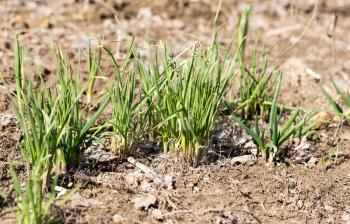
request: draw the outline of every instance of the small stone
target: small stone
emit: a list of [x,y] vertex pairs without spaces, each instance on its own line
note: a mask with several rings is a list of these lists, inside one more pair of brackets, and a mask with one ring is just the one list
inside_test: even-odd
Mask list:
[[163,220],[163,216],[162,212],[158,209],[153,209],[151,215],[151,217],[155,219],[160,221]]
[[306,150],[310,148],[310,144],[308,143],[302,143],[296,147],[295,146],[295,150],[299,150],[302,151]]
[[310,11],[314,6],[317,2],[317,0],[294,0],[293,3],[294,7],[303,11]]
[[246,143],[244,147],[245,148],[253,148],[257,146],[253,143],[255,142],[250,141]]
[[296,204],[299,209],[301,209],[303,206],[303,201],[302,200],[298,200]]
[[233,157],[231,160],[231,164],[235,165],[236,164],[243,164],[253,161],[255,161],[255,156],[253,155],[242,155],[244,156]]
[[90,206],[101,206],[102,204],[103,203],[94,199],[87,199],[81,196],[82,195],[78,192],[77,191],[70,199],[72,207],[73,206],[89,207]]
[[0,125],[3,126],[15,125],[18,124],[18,121],[16,117],[10,114],[0,114]]
[[344,209],[341,219],[342,219],[342,223],[345,224],[350,224],[350,207],[348,206]]
[[350,141],[350,131],[347,130],[343,132],[340,138],[345,140]]
[[118,214],[114,214],[112,218],[114,223],[119,224],[125,223],[125,219],[120,215]]
[[[244,138],[240,138],[237,143],[238,145],[242,145],[246,143],[248,141]],[[246,147],[246,146],[245,145],[245,147]]]
[[179,30],[184,28],[185,27],[185,23],[181,20],[177,19],[173,19],[175,20],[170,21],[169,26],[171,26],[170,28]]
[[258,149],[256,145],[253,141],[246,141],[245,145],[244,143],[244,148],[247,149],[248,149],[248,150],[251,154],[256,155],[258,151]]
[[165,175],[164,178],[164,184],[167,188],[169,190],[173,188],[173,180],[172,176],[168,175]]
[[84,155],[86,159],[87,158],[95,160],[102,162],[107,162],[112,160],[116,158],[117,156],[111,152],[106,150],[105,149],[102,145],[98,144],[100,145],[92,145],[84,151]]
[[297,156],[296,158],[295,156],[295,161],[300,164],[304,165],[308,164],[306,162],[306,158]]
[[135,173],[130,173],[126,175],[125,178],[126,183],[131,186],[137,186],[137,179],[134,174]]
[[250,152],[251,154],[256,155],[258,154],[258,148],[256,147],[252,148],[251,147]]
[[140,18],[147,19],[151,19],[152,17],[152,13],[150,9],[151,8],[143,7],[145,8],[141,8],[139,9],[137,17]]
[[150,192],[154,189],[149,181],[145,180],[143,182],[142,180],[140,187],[142,191],[146,192]]
[[194,183],[190,182],[186,184],[186,187],[189,188],[193,188],[195,186]]
[[319,160],[314,157],[311,157],[307,164],[309,165],[307,166],[315,166],[317,163],[318,161]]
[[136,197],[133,201],[134,201],[134,205],[136,209],[141,210],[148,210],[149,207],[153,205],[157,202],[157,200],[156,196],[149,194],[148,195],[144,195]]
[[193,188],[193,193],[197,193],[201,190],[196,186],[194,187]]
[[55,186],[55,191],[57,191],[58,192],[56,197],[59,198],[66,194],[68,190],[60,186]]
[[225,131],[226,130],[221,130],[217,132],[215,136],[215,138],[219,140],[219,141],[227,137],[227,135]]
[[333,213],[334,212],[334,208],[333,207],[326,204],[324,204],[324,208],[327,213]]
[[231,220],[234,220],[234,215],[233,217],[232,211],[224,211],[223,214],[223,216]]
[[233,220],[231,220],[228,218],[223,217],[218,215],[217,217],[216,215],[212,223],[219,224],[223,224],[234,223]]

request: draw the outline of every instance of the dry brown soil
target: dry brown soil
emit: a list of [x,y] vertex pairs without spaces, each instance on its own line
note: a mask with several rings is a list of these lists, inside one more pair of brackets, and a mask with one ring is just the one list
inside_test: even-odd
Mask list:
[[[81,184],[79,192],[82,197],[68,202],[56,211],[66,223],[271,223],[350,223],[350,130],[347,124],[343,124],[341,130],[336,123],[322,127],[308,142],[311,146],[302,152],[297,151],[292,147],[271,167],[257,160],[243,164],[233,164],[232,158],[246,153],[250,141],[245,142],[240,129],[232,124],[218,128],[217,133],[228,131],[225,144],[219,141],[211,152],[215,158],[209,163],[195,168],[186,166],[172,156],[162,156],[157,147],[147,147],[143,144],[134,158],[161,175],[170,175],[173,179],[169,188],[160,186],[127,161],[111,157],[104,161],[87,156],[82,166],[62,179],[61,184],[66,188],[68,183]],[[0,72],[7,81],[13,80],[13,39],[16,33],[38,65],[44,68],[48,83],[55,79],[51,46],[56,42],[69,53],[73,64],[77,65],[81,55],[85,56],[89,34],[105,40],[122,59],[124,52],[125,41],[134,34],[138,46],[146,56],[149,41],[162,41],[170,45],[173,52],[178,53],[194,41],[209,43],[212,32],[212,24],[218,2],[207,0],[62,0],[58,1],[42,0],[0,0]],[[321,82],[328,86],[331,74],[343,88],[350,88],[350,2],[346,0],[321,0],[315,9],[316,0],[307,1],[295,0],[245,1],[223,0],[219,23],[224,24],[218,40],[224,44],[234,38],[235,26],[239,14],[252,2],[254,8],[251,20],[248,41],[253,44],[260,35],[259,47],[272,48],[269,60],[277,64],[288,48],[297,42],[284,59],[281,69],[285,73],[281,101],[289,105],[299,105],[308,110],[329,107],[312,76],[307,74],[306,69],[310,68],[321,76]],[[8,168],[12,163],[21,176],[25,176],[23,161],[17,145],[20,135],[16,122],[11,116],[12,112],[4,88],[0,91],[0,223],[14,223],[15,218],[9,206],[13,204],[13,187]],[[136,209],[134,203],[135,198],[153,195],[157,200],[145,209]],[[30,74],[35,71],[28,56],[25,62]],[[106,76],[112,79],[112,75],[107,72]],[[82,66],[86,65],[86,61],[81,60]],[[305,29],[305,35],[298,39]],[[111,65],[104,61],[106,67]]]

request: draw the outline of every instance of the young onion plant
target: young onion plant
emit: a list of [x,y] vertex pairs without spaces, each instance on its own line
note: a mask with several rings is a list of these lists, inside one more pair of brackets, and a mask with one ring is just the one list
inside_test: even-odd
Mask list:
[[[245,60],[246,40],[248,32],[249,20],[251,12],[251,7],[240,17],[237,27],[237,45],[239,56],[238,54],[239,71],[240,75],[238,76],[239,82],[239,97],[236,110],[237,111],[241,112],[244,118],[252,118],[257,113],[264,117],[268,116],[269,106],[267,103],[271,102],[275,89],[277,77],[281,74],[276,68],[269,71],[266,57],[264,54],[261,59],[256,55],[256,50],[253,50],[251,55],[249,65]],[[262,63],[261,67],[258,63]]]
[[91,44],[91,39],[89,40],[88,51],[88,75],[87,94],[87,104],[91,105],[94,91],[94,86],[100,69],[101,61],[101,56],[102,50],[100,45],[98,48],[98,49],[93,50]]
[[98,110],[87,119],[84,117],[82,105],[81,101],[84,88],[78,84],[79,78],[74,81],[72,69],[60,50],[56,50],[57,66],[57,82],[53,87],[49,88],[45,85],[40,71],[38,75],[39,79],[39,85],[35,88],[32,80],[24,75],[23,58],[23,49],[18,40],[15,40],[15,47],[16,92],[11,94],[13,107],[19,122],[22,131],[23,137],[22,153],[27,163],[27,178],[25,190],[22,192],[17,176],[13,171],[13,180],[15,184],[19,217],[20,222],[29,223],[41,223],[46,222],[46,216],[52,203],[53,197],[51,192],[48,200],[44,194],[50,187],[56,185],[52,174],[58,175],[61,169],[65,171],[79,162],[80,155],[83,148],[83,143],[88,144],[90,140],[86,140],[86,136],[93,125],[108,104],[109,100],[108,95]]
[[[147,93],[141,95],[141,92],[137,92],[136,80],[137,70],[137,60],[140,60],[138,54],[131,44],[129,50],[129,54],[122,66],[119,67],[111,51],[104,47],[104,49],[112,60],[117,79],[110,89],[112,106],[112,117],[106,124],[104,127],[108,126],[112,128],[112,132],[106,132],[102,135],[111,137],[111,144],[112,150],[121,156],[125,156],[131,153],[135,149],[136,144],[144,130],[144,128],[147,123],[141,121],[141,113],[143,109],[148,110],[147,108],[144,108],[145,103],[151,98],[156,88],[158,80],[149,88]],[[146,77],[140,76],[141,82],[145,82]]]
[[[50,176],[53,169],[54,157],[56,157],[57,142],[60,130],[56,126],[54,119],[54,103],[49,92],[42,82],[37,89],[33,89],[32,80],[24,80],[23,63],[18,63],[18,59],[23,57],[23,48],[16,39],[15,46],[16,71],[22,71],[22,75],[16,75],[16,82],[21,84],[16,86],[16,92],[12,101],[13,106],[23,133],[23,140],[22,153],[27,165],[27,173],[24,191],[22,189],[17,176],[12,168],[11,173],[16,193],[17,211],[17,218],[19,223],[43,223],[49,220],[50,207],[53,201],[54,195],[53,187],[47,199],[44,194],[48,186],[54,186],[55,182]],[[59,162],[55,168],[59,169]]]
[[112,151],[122,156],[129,154],[134,148],[137,140],[138,122],[138,114],[140,107],[136,100],[136,74],[132,67],[131,49],[129,52],[130,53],[122,66],[119,67],[112,53],[106,48],[104,48],[114,64],[114,68],[116,75],[116,81],[111,88],[110,86],[112,107],[112,117],[107,125],[112,127],[112,132],[106,132],[102,135],[111,137],[111,143]]
[[168,54],[165,46],[163,52],[163,68],[155,71],[157,75],[165,78],[165,84],[156,88],[157,98],[154,103],[154,116],[156,132],[162,137],[164,152],[179,152],[189,163],[196,164],[200,161],[203,154],[208,143],[211,131],[228,81],[233,74],[234,60],[228,60],[227,55],[220,59],[220,52],[218,46],[215,41],[212,45],[205,49],[200,49],[194,48],[191,56],[178,62]]
[[327,100],[331,105],[336,114],[341,117],[347,119],[345,120],[350,120],[350,93],[343,90],[339,88],[339,87],[335,82],[333,79],[331,81],[332,85],[340,99],[342,104],[346,107],[347,107],[347,110],[339,104],[329,92],[328,93],[320,83],[319,85],[322,92],[325,96]]
[[[141,89],[142,96],[147,96],[145,103],[146,109],[145,113],[141,117],[141,122],[145,122],[146,126],[150,131],[147,133],[149,137],[154,139],[160,135],[152,126],[158,122],[156,121],[161,121],[161,118],[156,115],[163,115],[159,113],[155,113],[156,108],[154,102],[163,99],[163,94],[166,78],[165,72],[160,67],[166,68],[168,63],[168,58],[164,58],[163,65],[159,67],[158,60],[158,47],[150,47],[150,51],[154,54],[150,53],[150,64],[148,67],[140,57],[136,57],[135,60],[137,71],[140,75]],[[157,83],[163,80],[163,85],[158,85]],[[166,121],[166,118],[162,119]],[[166,51],[166,48],[163,49]]]
[[267,128],[259,127],[258,116],[256,113],[255,120],[255,124],[252,128],[249,124],[242,119],[233,114],[233,117],[238,124],[251,136],[253,140],[257,145],[262,154],[263,160],[267,161],[271,164],[274,159],[276,153],[280,148],[290,137],[295,136],[301,138],[307,135],[311,129],[312,129],[313,125],[307,125],[310,119],[314,113],[307,114],[298,122],[297,120],[301,113],[300,109],[296,110],[284,124],[283,126],[280,126],[281,121],[282,123],[283,108],[278,112],[277,98],[280,90],[281,82],[281,77],[280,80],[275,91],[270,111],[269,124]]
[[208,51],[210,52],[199,52],[198,56],[196,50],[190,62],[189,60],[180,70],[183,76],[179,83],[180,97],[180,101],[183,107],[181,111],[178,114],[181,135],[180,137],[182,153],[193,162],[198,162],[200,158],[200,146],[207,146],[212,128],[215,120],[220,103],[229,79],[233,73],[233,64],[230,64],[227,60],[220,60],[217,45],[214,43]]
[[257,112],[261,117],[266,118],[268,115],[270,105],[268,104],[272,99],[276,84],[276,78],[280,75],[280,71],[276,70],[272,70],[271,72],[267,72],[267,62],[266,58],[263,58],[263,66],[260,68],[258,68],[256,56],[252,56],[250,65],[247,68],[244,64],[240,66],[239,87],[239,98],[237,107],[235,111],[240,111],[245,118],[249,118],[253,117]]
[[[63,170],[68,170],[70,167],[78,165],[81,153],[83,141],[86,145],[90,142],[85,140],[85,138],[91,128],[104,110],[110,100],[108,95],[97,111],[86,119],[82,102],[82,94],[85,88],[78,84],[80,76],[78,73],[77,79],[74,79],[73,71],[66,57],[65,58],[58,47],[56,51],[57,67],[57,81],[52,88],[47,88],[39,73],[40,82],[39,87],[34,88],[31,79],[18,76],[20,80],[15,81],[18,83],[25,83],[25,85],[18,85],[16,91],[16,97],[21,100],[14,104],[14,108],[23,131],[25,148],[24,153],[31,158],[33,165],[37,159],[43,157],[40,155],[46,156],[51,155],[51,160],[56,158],[56,154],[60,154],[61,166]],[[18,48],[22,48],[17,41]],[[24,56],[16,56],[18,59]],[[52,160],[48,163],[52,165]],[[23,68],[19,69],[23,71]]]
[[[11,166],[11,174],[14,186],[17,206],[16,211],[16,215],[18,223],[30,224],[51,223],[58,220],[57,216],[54,214],[52,214],[51,207],[54,202],[55,197],[55,193],[54,188],[56,185],[58,175],[57,174],[50,185],[49,194],[48,192],[47,196],[43,190],[44,183],[43,178],[47,173],[45,167],[50,160],[50,156],[46,156],[38,159],[35,164],[30,165],[28,160],[27,163],[27,176],[24,184],[24,188],[22,191],[22,186],[14,169]],[[59,163],[55,164],[58,168]]]
[[175,116],[177,109],[177,99],[173,88],[175,71],[175,62],[170,57],[167,52],[166,46],[163,46],[163,56],[161,64],[158,61],[158,47],[151,48],[154,50],[154,57],[151,57],[150,66],[146,65],[139,57],[136,62],[137,68],[141,78],[141,90],[143,96],[148,96],[145,102],[147,108],[141,118],[143,122],[147,124],[148,128],[150,129],[149,133],[151,137],[156,138],[161,137],[164,151],[166,154],[169,150],[169,147],[175,146],[168,141],[174,142],[173,137],[178,135],[179,129]]
[[[16,94],[15,92],[12,102],[13,107],[23,133],[23,142],[22,153],[25,158],[29,160],[30,164],[34,165],[43,158],[49,157],[46,164],[41,163],[44,167],[44,169],[50,172],[53,164],[53,159],[56,154],[57,146],[57,141],[62,130],[61,127],[66,125],[66,121],[59,126],[56,126],[55,113],[57,106],[58,97],[56,100],[52,97],[51,91],[46,88],[42,79],[40,79],[39,87],[34,88],[31,80],[25,78],[24,73],[21,75],[16,75],[16,83],[22,83],[16,86]],[[23,50],[15,52],[15,58],[23,58]],[[23,71],[23,63],[16,63],[17,71]],[[15,49],[23,49],[17,39],[15,45]]]
[[[85,139],[85,138],[89,131],[106,107],[109,102],[109,96],[105,97],[104,101],[100,106],[98,110],[87,119],[85,118],[86,110],[83,106],[82,101],[82,94],[85,88],[79,84],[80,74],[76,74],[76,80],[74,77],[73,71],[69,63],[68,58],[63,55],[59,48],[56,55],[57,61],[57,72],[58,82],[54,89],[56,97],[56,101],[54,118],[56,123],[62,130],[60,130],[60,138],[57,146],[62,158],[62,170],[68,170],[72,167],[76,167],[80,161],[83,142],[87,147],[93,138]],[[89,87],[89,80],[88,85]]]
[[53,118],[53,113],[54,109],[51,103],[47,101],[49,96],[47,90],[41,86],[36,90],[33,89],[31,81],[27,81],[25,88],[17,90],[17,93],[22,95],[20,103],[15,100],[13,102],[18,120],[23,133],[23,140],[22,153],[27,165],[27,174],[25,184],[25,188],[23,191],[14,170],[11,171],[13,183],[16,191],[17,213],[17,218],[19,223],[41,223],[46,222],[49,217],[49,212],[54,196],[53,188],[51,187],[48,199],[43,192],[49,190],[50,186],[54,186],[55,182],[51,176],[53,169],[59,169],[59,163],[54,167],[54,160],[58,155],[56,154],[57,146],[57,142],[60,137],[59,131]]

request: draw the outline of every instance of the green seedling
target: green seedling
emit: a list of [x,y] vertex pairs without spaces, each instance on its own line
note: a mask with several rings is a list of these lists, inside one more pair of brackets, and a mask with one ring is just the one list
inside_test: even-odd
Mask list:
[[[147,128],[150,130],[149,137],[156,138],[159,134],[153,129],[152,125],[155,125],[160,118],[156,116],[154,103],[159,99],[163,99],[163,95],[162,93],[164,90],[163,85],[156,84],[162,80],[165,80],[165,71],[160,71],[160,67],[158,64],[158,47],[150,47],[150,66],[148,67],[141,58],[135,58],[136,62],[137,70],[140,76],[141,86],[141,92],[143,96],[148,96],[145,103],[147,109],[144,114],[141,118],[141,122],[146,124]],[[168,66],[164,63],[163,66],[165,68]],[[156,87],[155,92],[153,92],[154,87]],[[167,59],[162,62],[166,63]]]
[[[113,62],[116,75],[116,81],[111,88],[111,98],[113,111],[111,120],[104,126],[111,126],[113,131],[104,133],[103,136],[108,136],[112,138],[112,150],[122,156],[125,156],[131,153],[135,148],[137,141],[144,132],[144,128],[147,123],[141,121],[142,108],[149,112],[149,108],[144,108],[144,105],[149,106],[152,104],[151,100],[159,80],[156,80],[153,86],[147,86],[147,92],[141,95],[137,95],[136,76],[136,72],[140,70],[135,68],[142,63],[136,51],[131,44],[128,57],[120,68],[117,63],[111,52],[107,48],[103,48],[107,53]],[[147,76],[146,78],[141,73],[140,78],[142,83],[146,83]],[[142,113],[147,115],[147,112]]]
[[102,51],[100,45],[97,50],[93,50],[91,46],[91,40],[89,40],[88,53],[88,75],[87,94],[87,104],[92,104],[92,100],[95,82],[96,82],[97,76],[100,69],[101,59],[101,55]]
[[[179,113],[184,109],[184,106],[181,97],[181,90],[185,87],[181,86],[185,83],[180,79],[183,79],[180,69],[181,65],[177,65],[174,59],[170,57],[165,46],[163,49],[163,65],[164,69],[162,72],[157,66],[154,73],[158,76],[164,76],[166,81],[164,87],[162,88],[159,86],[157,89],[157,97],[154,103],[154,108],[153,119],[156,125],[155,127],[157,134],[161,136],[162,140],[163,148],[164,153],[172,152],[176,152],[177,150],[181,150],[179,146],[179,141],[181,133],[180,126],[184,119],[182,116],[180,121],[180,117]],[[188,75],[189,79],[191,76],[191,72]]]
[[[24,81],[25,81],[24,77],[23,66],[23,48],[19,42],[17,37],[15,40],[14,46],[15,58],[15,75],[16,85],[16,89],[19,90],[23,89],[25,84]],[[17,103],[20,109],[21,111],[23,106],[22,103],[22,93],[18,92],[17,91],[16,97],[17,95]]]
[[220,60],[217,46],[215,42],[207,53],[192,56],[191,63],[189,60],[181,72],[189,77],[183,76],[184,78],[180,82],[180,101],[183,107],[183,109],[177,114],[179,119],[181,137],[180,135],[181,149],[183,154],[186,155],[191,162],[198,163],[202,153],[200,150],[202,146],[206,147],[208,143],[210,135],[224,91],[227,85],[228,80],[233,74],[233,65],[227,65],[226,60]]
[[[238,79],[239,83],[239,98],[237,105],[236,112],[241,112],[244,118],[252,118],[258,112],[262,117],[266,118],[270,107],[265,102],[272,102],[273,93],[275,92],[276,80],[280,73],[277,69],[268,70],[267,58],[264,54],[261,59],[259,60],[255,50],[252,51],[251,58],[249,64],[245,62],[246,41],[249,24],[249,18],[251,14],[251,6],[239,19],[237,26],[237,32],[236,34],[237,40],[238,58],[239,68],[240,66]],[[259,65],[260,60],[263,65],[259,66]]]
[[251,118],[254,114],[259,113],[263,118],[267,116],[270,108],[267,104],[267,102],[271,102],[275,89],[276,83],[276,78],[281,74],[279,70],[274,70],[269,73],[267,71],[267,61],[265,57],[263,64],[264,63],[262,68],[257,68],[257,62],[255,57],[253,55],[252,59],[251,64],[248,68],[241,64],[239,80],[239,98],[237,106],[236,111],[241,111],[243,116],[246,118]]
[[246,39],[248,34],[249,26],[249,19],[251,14],[252,8],[253,7],[249,7],[244,13],[244,14],[239,17],[238,20],[236,27],[237,46],[238,52],[238,57],[240,64],[244,64],[245,57]]
[[[82,106],[82,94],[85,88],[78,84],[79,76],[78,74],[78,80],[74,80],[72,68],[70,66],[67,59],[63,55],[59,48],[56,52],[57,64],[57,75],[58,79],[56,85],[51,88],[46,87],[41,75],[39,74],[40,83],[38,88],[34,88],[30,79],[25,79],[24,76],[16,76],[16,83],[26,83],[26,85],[17,85],[16,94],[17,102],[13,101],[13,106],[19,121],[24,137],[24,155],[31,158],[31,164],[35,164],[37,159],[51,155],[48,163],[47,170],[52,164],[52,160],[56,158],[57,153],[61,154],[62,169],[67,170],[78,162],[82,148],[82,144],[90,129],[108,104],[109,100],[108,96],[96,112],[87,119],[84,115],[84,109]],[[23,51],[18,51],[16,58],[23,58]],[[17,49],[22,48],[17,40],[18,46],[14,47]],[[23,72],[23,67],[19,68]],[[89,141],[84,143],[88,145]]]
[[135,72],[129,71],[131,73],[124,73],[123,78],[119,72],[115,86],[112,89],[112,98],[111,98],[113,110],[112,117],[111,121],[109,122],[113,128],[112,141],[112,150],[122,155],[127,155],[134,150],[135,145],[138,138],[137,133],[140,127],[139,126],[138,113],[141,107],[136,101],[136,81]]
[[346,120],[350,120],[350,109],[349,111],[350,105],[350,93],[348,92],[346,92],[340,89],[333,79],[331,81],[332,85],[335,90],[337,94],[340,98],[341,102],[347,109],[347,110],[338,103],[332,96],[329,92],[328,93],[320,83],[319,86],[322,92],[326,98],[327,100],[331,105],[335,113],[339,116],[346,119]]
[[[69,64],[58,47],[57,52],[57,75],[58,79],[56,85],[50,88],[46,86],[40,73],[38,74],[39,80],[39,87],[34,87],[32,80],[24,76],[23,59],[23,49],[18,40],[15,40],[16,91],[17,92],[11,94],[13,107],[19,122],[23,136],[23,144],[21,148],[22,153],[27,164],[27,179],[25,183],[25,190],[21,191],[21,186],[15,173],[12,169],[12,177],[16,191],[18,218],[19,223],[47,223],[50,219],[49,215],[51,206],[54,199],[54,193],[53,189],[56,184],[57,176],[61,170],[67,171],[79,159],[84,143],[88,145],[90,140],[86,140],[86,136],[93,125],[108,104],[109,100],[108,94],[105,100],[97,111],[87,119],[84,116],[81,101],[84,88],[77,84],[79,82],[73,79],[73,73]],[[46,197],[43,193],[47,191],[52,192]],[[55,174],[54,179],[51,175]]]
[[156,129],[162,138],[164,152],[179,152],[189,163],[196,164],[200,161],[203,154],[208,143],[210,134],[228,81],[233,75],[234,60],[223,59],[219,57],[219,49],[215,41],[210,47],[202,51],[195,48],[194,49],[191,57],[177,63],[175,59],[170,57],[165,47],[163,52],[164,56],[163,63],[164,71],[157,70],[156,73],[166,78],[164,86],[156,89],[157,99],[154,103],[154,120],[156,120]]
[[290,137],[295,136],[301,138],[309,134],[311,129],[312,129],[313,125],[307,125],[310,119],[314,113],[304,116],[298,123],[297,120],[302,110],[296,110],[284,124],[281,128],[279,125],[282,121],[282,117],[283,108],[279,113],[278,110],[277,100],[280,89],[281,83],[281,77],[278,85],[274,94],[272,103],[270,111],[269,123],[268,128],[260,128],[258,120],[258,115],[255,116],[255,125],[256,126],[252,127],[243,120],[235,115],[233,115],[236,122],[251,136],[253,140],[257,145],[262,154],[263,160],[268,161],[270,164],[274,159],[276,153],[280,148]]
[[123,66],[119,67],[112,53],[106,48],[104,48],[114,64],[114,68],[116,75],[116,81],[111,88],[111,99],[113,111],[112,113],[112,117],[107,125],[112,127],[112,132],[108,132],[104,133],[104,136],[110,136],[112,140],[111,144],[112,150],[122,156],[130,154],[133,150],[138,139],[139,123],[138,117],[140,108],[141,108],[140,102],[137,102],[136,85],[136,76],[135,71],[132,66],[132,51],[130,47],[129,54]]
[[86,148],[90,144],[93,138],[86,139],[87,134],[89,133],[89,129],[93,126],[108,104],[110,99],[109,95],[106,96],[96,112],[86,119],[85,115],[86,111],[82,104],[82,93],[84,92],[85,88],[79,85],[80,73],[75,81],[72,69],[67,58],[64,57],[59,49],[57,55],[58,77],[58,82],[55,91],[57,98],[57,104],[55,114],[55,119],[57,123],[62,129],[60,133],[60,138],[58,143],[58,147],[62,155],[62,161],[63,163],[62,168],[67,170],[72,167],[76,167],[79,163],[81,155],[83,141]]
[[[43,178],[47,173],[46,167],[51,155],[48,155],[37,160],[35,165],[29,165],[29,161],[27,161],[27,175],[23,190],[17,175],[15,171],[12,166],[10,170],[15,191],[16,201],[16,215],[18,223],[31,224],[51,223],[59,219],[54,215],[52,215],[51,206],[53,205],[55,197],[55,192],[54,188],[57,182],[57,174],[51,182],[50,185],[49,193],[45,195],[45,189],[42,187],[46,185]],[[60,163],[56,163],[56,167],[58,167]]]

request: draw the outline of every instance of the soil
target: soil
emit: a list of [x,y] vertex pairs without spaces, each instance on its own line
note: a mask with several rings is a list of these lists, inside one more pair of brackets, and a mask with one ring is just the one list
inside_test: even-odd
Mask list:
[[[126,160],[118,158],[103,148],[86,154],[84,162],[78,169],[62,177],[60,183],[62,187],[69,188],[81,185],[74,197],[56,210],[64,223],[274,223],[350,223],[350,128],[348,124],[339,125],[336,120],[334,124],[320,127],[316,134],[306,140],[308,146],[301,150],[295,150],[296,143],[292,141],[273,165],[267,165],[259,160],[252,159],[246,162],[235,162],[238,156],[250,155],[254,148],[251,141],[236,125],[228,122],[219,123],[213,139],[208,162],[197,167],[186,166],[175,156],[161,154],[158,146],[147,143],[140,144],[134,159],[148,167],[163,178],[172,178],[165,187]],[[34,1],[2,0],[0,4],[0,73],[7,82],[13,83],[13,37],[17,34],[38,65],[44,69],[48,84],[55,80],[55,69],[51,45],[56,42],[68,53],[74,66],[78,65],[80,57],[85,55],[89,35],[104,39],[117,54],[117,58],[123,58],[128,38],[134,35],[142,54],[146,55],[148,42],[164,42],[170,45],[173,53],[178,53],[194,41],[210,43],[214,18],[218,1],[166,0],[162,1],[140,0],[63,0],[59,1],[39,0]],[[281,69],[284,75],[283,90],[281,94],[281,103],[300,106],[307,110],[329,107],[312,76],[306,70],[311,69],[321,77],[320,82],[328,87],[331,74],[341,87],[349,89],[350,55],[350,3],[346,0],[328,0],[314,1],[277,0],[269,1],[244,1],[224,0],[218,22],[223,25],[219,38],[220,43],[228,44],[234,36],[238,15],[252,2],[254,11],[251,18],[248,42],[252,46],[259,35],[261,50],[271,48],[269,63],[277,63],[283,58]],[[15,223],[15,217],[10,207],[15,203],[13,197],[14,191],[9,170],[11,163],[21,178],[25,177],[24,162],[17,145],[20,140],[20,133],[4,88],[0,87],[0,223]],[[28,56],[25,62],[31,76],[36,70]],[[135,208],[138,197],[144,202],[151,201],[141,209]],[[297,41],[296,45],[283,57],[285,51]],[[106,77],[113,79],[112,73],[105,72]],[[103,67],[112,67],[107,61]],[[81,60],[83,68],[87,61]],[[305,30],[305,35],[298,39]],[[97,85],[102,88],[103,83]]]

